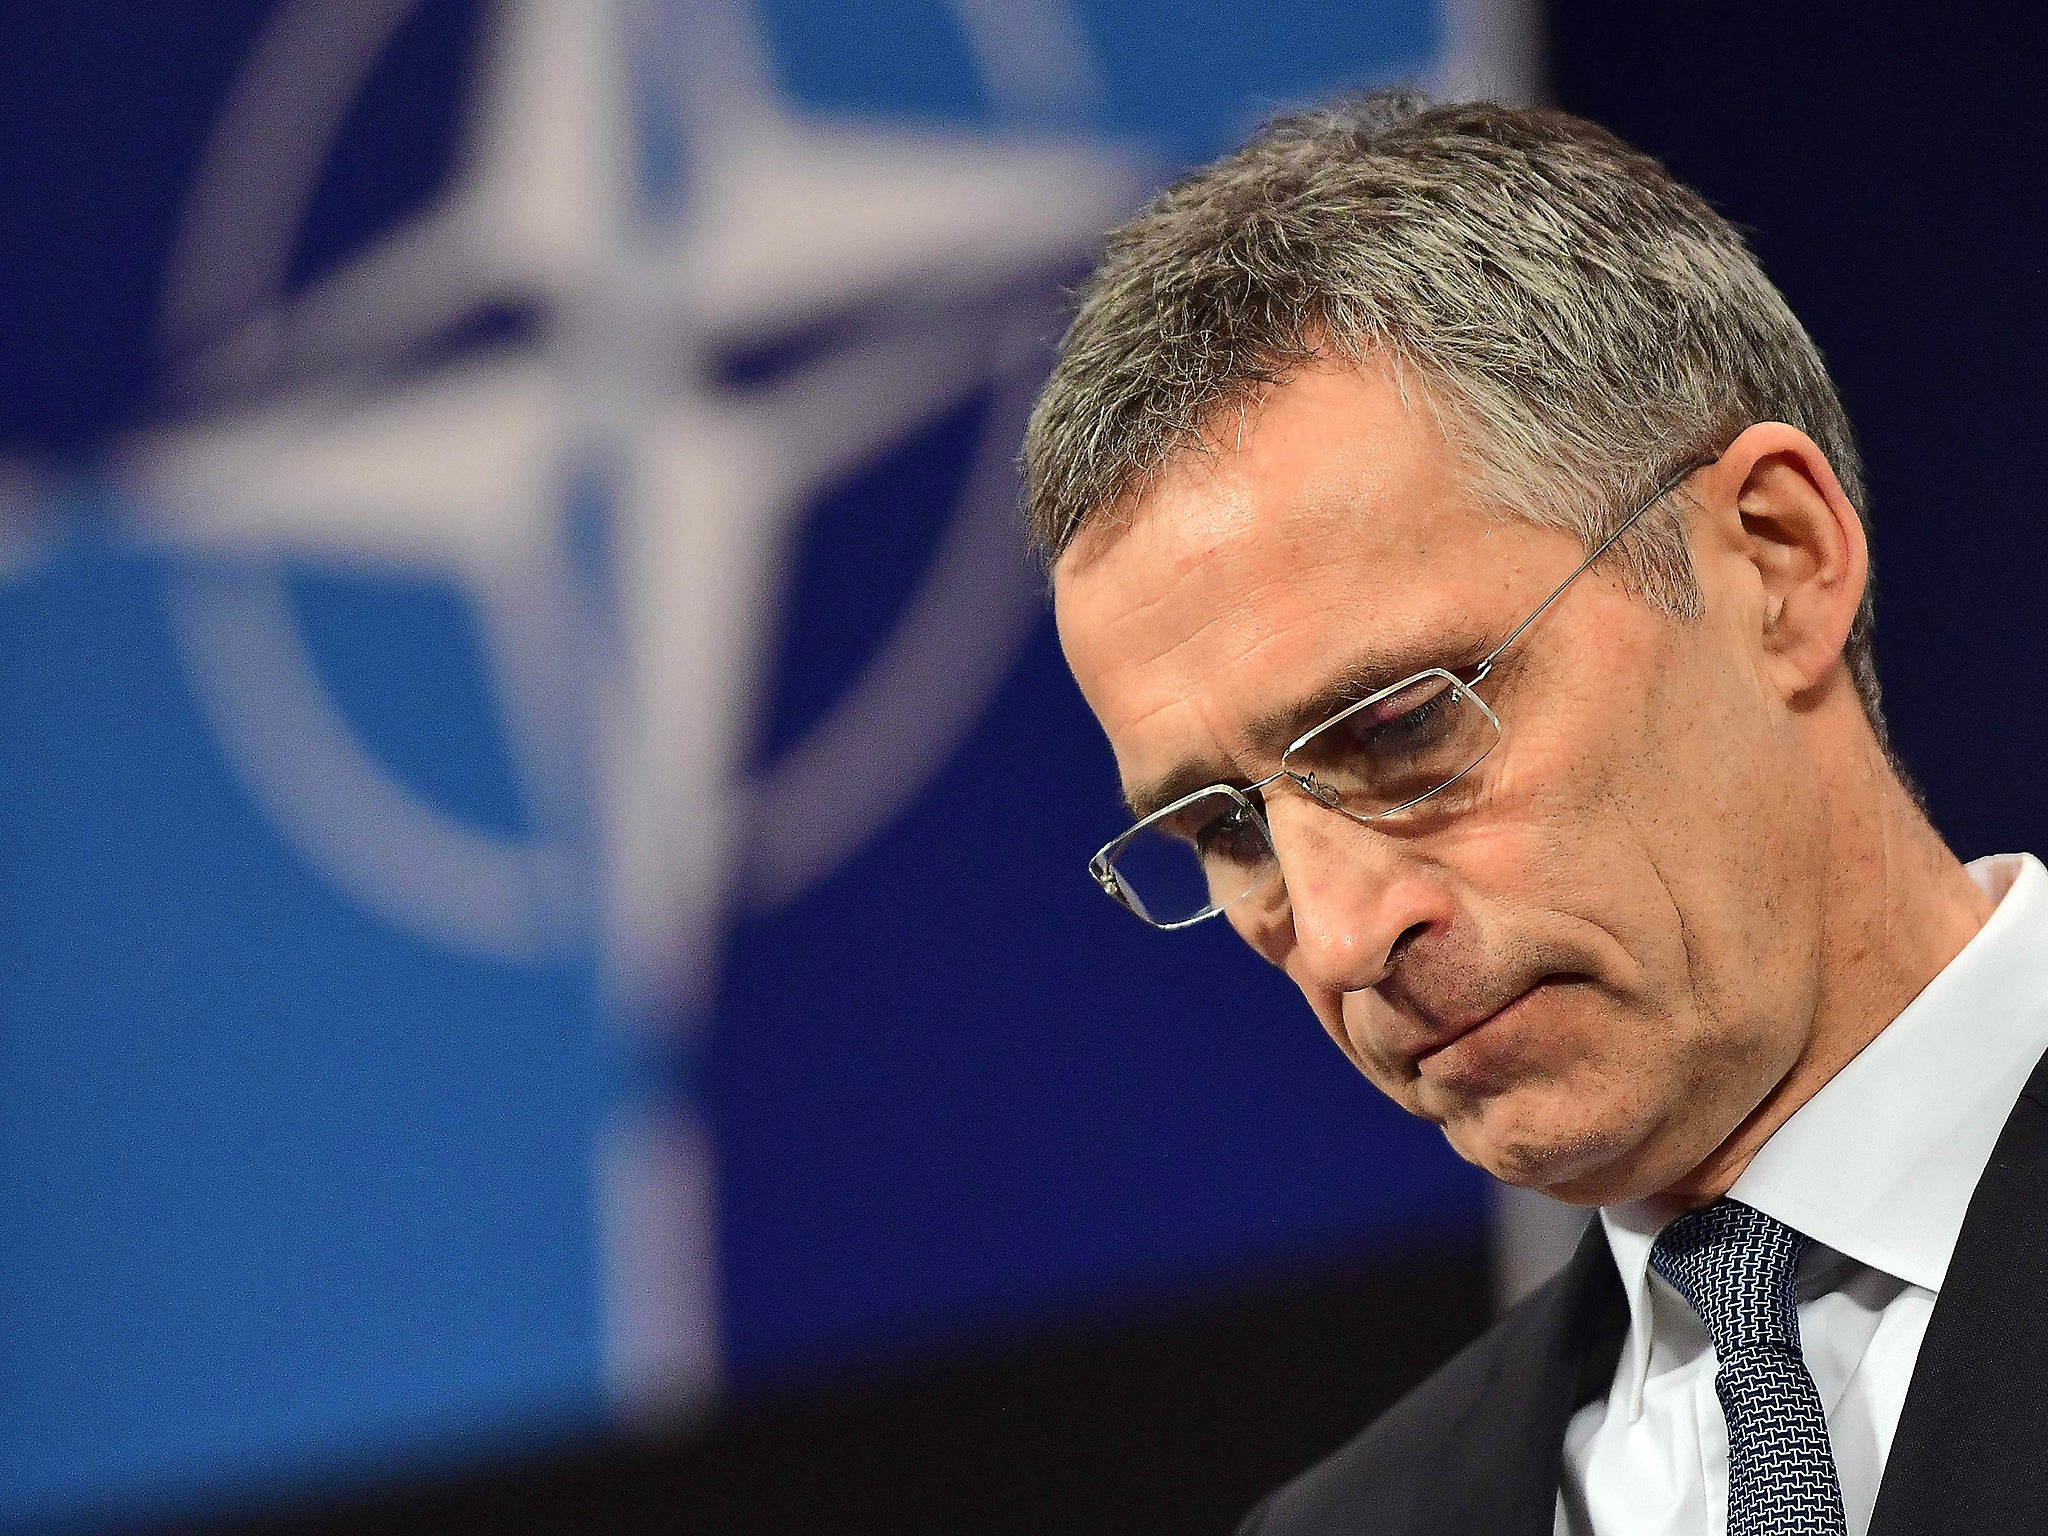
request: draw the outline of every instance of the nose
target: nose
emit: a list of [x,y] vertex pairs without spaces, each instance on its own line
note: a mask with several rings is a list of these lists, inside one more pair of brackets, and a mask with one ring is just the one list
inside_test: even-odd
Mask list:
[[1274,956],[1302,987],[1341,993],[1367,990],[1385,980],[1403,947],[1438,915],[1433,886],[1400,838],[1352,819],[1308,796],[1268,791],[1266,811],[1286,893],[1292,931],[1281,936],[1288,953]]

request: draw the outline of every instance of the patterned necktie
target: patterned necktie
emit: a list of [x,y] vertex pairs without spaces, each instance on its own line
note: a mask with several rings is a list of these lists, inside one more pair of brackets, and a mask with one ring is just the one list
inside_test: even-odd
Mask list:
[[1714,1386],[1726,1419],[1729,1445],[1728,1536],[1843,1536],[1846,1518],[1819,1394],[1802,1356],[1794,1288],[1796,1267],[1807,1238],[1746,1204],[1723,1198],[1668,1225],[1653,1245],[1650,1264],[1693,1306],[1711,1338],[1719,1361]]

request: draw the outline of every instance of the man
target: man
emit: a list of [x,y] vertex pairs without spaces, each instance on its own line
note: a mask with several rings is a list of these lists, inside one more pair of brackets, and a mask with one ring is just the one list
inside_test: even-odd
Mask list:
[[1135,820],[1090,865],[1106,892],[1160,928],[1220,916],[1296,982],[1331,1040],[1378,1086],[1497,1177],[1601,1210],[1568,1268],[1360,1437],[1254,1510],[1246,1532],[1908,1532],[2037,1528],[2046,1507],[2048,1071],[2048,871],[2025,855],[1961,866],[1888,756],[1874,665],[1863,496],[1850,428],[1814,345],[1729,226],[1653,161],[1567,115],[1383,96],[1283,121],[1162,196],[1110,240],[1034,417],[1026,447],[1027,503],[1072,671],[1110,739]]

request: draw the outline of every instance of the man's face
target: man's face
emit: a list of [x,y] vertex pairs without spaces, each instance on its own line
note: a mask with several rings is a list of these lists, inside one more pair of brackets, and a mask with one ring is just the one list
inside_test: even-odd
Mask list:
[[[1331,1038],[1373,1082],[1411,1111],[1440,1124],[1459,1153],[1504,1178],[1589,1203],[1649,1194],[1684,1176],[1726,1138],[1798,1059],[1820,986],[1810,884],[1823,862],[1794,733],[1760,675],[1740,606],[1717,586],[1728,562],[1703,564],[1706,617],[1689,623],[1658,614],[1614,581],[1609,559],[1589,570],[1505,655],[1478,690],[1502,720],[1501,744],[1455,792],[1368,825],[1321,806],[1283,780],[1264,794],[1286,895],[1229,909],[1242,935],[1297,983]],[[1207,448],[1171,458],[1118,517],[1089,529],[1055,568],[1056,609],[1066,657],[1112,744],[1128,796],[1143,804],[1163,785],[1261,780],[1333,684],[1389,682],[1428,666],[1468,666],[1496,646],[1584,557],[1576,538],[1489,514],[1460,484],[1441,434],[1374,369],[1308,368],[1213,427]]]

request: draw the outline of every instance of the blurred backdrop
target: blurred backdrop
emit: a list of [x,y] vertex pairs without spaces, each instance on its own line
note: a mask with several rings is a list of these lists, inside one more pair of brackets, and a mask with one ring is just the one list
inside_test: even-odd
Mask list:
[[1160,182],[1282,106],[1394,80],[1572,106],[1658,152],[1745,226],[1835,366],[1871,459],[1884,669],[1897,739],[1963,854],[2048,845],[2038,794],[2041,527],[2030,455],[2044,402],[2038,23],[1882,8],[1536,6],[1513,0],[1144,4],[1107,0],[212,0],[200,7],[9,8],[0,44],[0,1530],[1221,1531],[1271,1481],[1335,1444],[1484,1323],[1501,1281],[1541,1265],[1545,1230],[1354,1077],[1284,987],[1217,934],[1153,935],[1101,900],[1082,863],[1119,820],[1108,756],[1064,674],[1014,516],[1016,442],[1063,303],[1100,233]]

